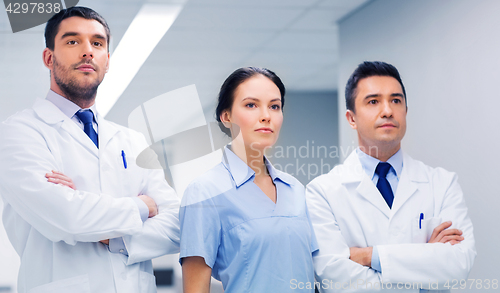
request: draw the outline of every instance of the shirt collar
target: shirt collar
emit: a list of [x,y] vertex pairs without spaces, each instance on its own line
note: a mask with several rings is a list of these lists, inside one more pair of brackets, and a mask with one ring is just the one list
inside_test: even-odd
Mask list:
[[[366,174],[372,179],[375,175],[375,170],[380,160],[377,159],[365,153],[358,147],[356,150],[357,155]],[[403,153],[400,148],[396,153],[387,160],[387,163],[391,164],[392,168],[391,168],[390,172],[394,172],[398,179],[400,178],[402,170],[403,164]]]
[[[79,111],[83,109],[68,99],[58,94],[51,90],[50,89],[45,99],[51,102],[63,112],[67,117],[72,118]],[[89,108],[94,114],[94,121],[98,124],[98,120],[96,112],[96,107],[95,103]]]
[[[239,187],[253,177],[255,176],[255,172],[229,148],[232,146],[228,145],[224,147],[222,162],[225,167],[231,175],[237,187]],[[286,184],[291,185],[291,180],[287,178],[286,173],[281,172],[275,169],[269,160],[264,155],[265,164],[273,182],[277,179],[281,181]]]

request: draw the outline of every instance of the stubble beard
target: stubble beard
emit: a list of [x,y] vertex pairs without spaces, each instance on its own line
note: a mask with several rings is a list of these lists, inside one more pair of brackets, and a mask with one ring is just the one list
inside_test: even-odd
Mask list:
[[90,102],[94,100],[96,96],[97,90],[102,80],[97,79],[92,83],[85,86],[81,86],[78,81],[75,77],[70,77],[70,71],[79,65],[72,65],[68,68],[65,68],[57,62],[56,58],[54,58],[54,69],[52,72],[55,81],[67,99],[74,102],[76,104],[80,104],[80,102]]

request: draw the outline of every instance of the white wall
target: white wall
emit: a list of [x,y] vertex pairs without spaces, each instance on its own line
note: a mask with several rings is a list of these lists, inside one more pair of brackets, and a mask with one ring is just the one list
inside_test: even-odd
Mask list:
[[500,16],[500,1],[492,0],[425,0],[411,1],[389,0],[375,0],[345,19],[340,24],[340,67],[339,84],[340,140],[343,148],[358,142],[355,133],[346,123],[344,94],[346,81],[358,64],[366,60],[381,60],[395,65],[399,70],[406,88],[408,99],[408,130],[403,143],[404,150],[414,157],[433,167],[439,166],[458,173],[475,230],[476,246],[478,253],[470,278],[483,279],[499,279],[500,252],[498,253],[500,214],[498,210],[500,206],[500,159],[496,152],[500,146],[500,120],[497,115],[500,108],[500,100],[498,86],[500,79]]

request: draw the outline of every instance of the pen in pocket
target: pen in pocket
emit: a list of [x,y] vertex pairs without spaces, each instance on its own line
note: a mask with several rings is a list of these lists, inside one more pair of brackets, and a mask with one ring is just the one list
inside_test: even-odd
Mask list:
[[127,163],[124,151],[123,149],[121,153],[122,156],[124,168],[127,169]]

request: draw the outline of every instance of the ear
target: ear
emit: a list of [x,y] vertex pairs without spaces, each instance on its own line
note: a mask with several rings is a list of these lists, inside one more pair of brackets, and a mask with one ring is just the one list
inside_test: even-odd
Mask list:
[[110,58],[109,50],[107,56],[106,68],[105,66],[105,72],[108,72],[109,68]]
[[357,129],[355,114],[352,110],[347,110],[346,113],[346,118],[352,129]]
[[223,123],[225,127],[230,129],[231,127],[231,113],[227,110],[225,110],[221,113],[220,118],[221,122]]
[[48,69],[52,71],[53,67],[53,51],[48,48],[45,48],[43,51],[43,58],[44,64]]

